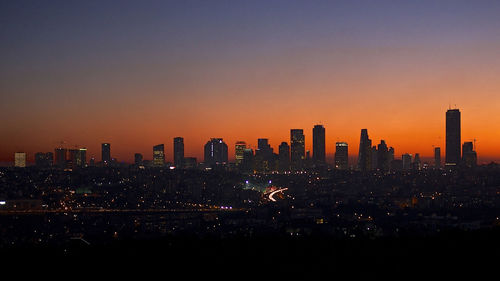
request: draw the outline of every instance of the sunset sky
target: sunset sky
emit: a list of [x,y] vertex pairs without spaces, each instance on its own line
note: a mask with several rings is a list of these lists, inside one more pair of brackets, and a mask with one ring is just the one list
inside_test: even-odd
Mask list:
[[192,156],[203,162],[203,145],[212,137],[224,138],[229,147],[230,159],[234,159],[234,143],[242,139],[255,148],[258,138],[268,138],[275,152],[282,141],[290,142],[290,128],[303,128],[306,136],[306,149],[312,150],[312,128],[317,123],[326,127],[327,154],[333,155],[336,141],[347,141],[352,157],[358,154],[360,130],[365,127],[375,145],[382,139],[395,148],[396,158],[405,153],[419,153],[426,158],[433,154],[433,146],[441,146],[443,160],[445,149],[445,112],[451,105],[462,111],[462,141],[476,141],[479,162],[500,161],[500,1],[238,1],[188,1],[0,1],[0,162],[13,161],[14,151],[28,152],[28,161],[33,161],[35,153],[53,151],[63,140],[68,148],[79,146],[88,148],[87,160],[93,156],[100,161],[100,143],[110,141],[112,156],[131,163],[134,153],[142,153],[145,159],[152,159],[152,145],[165,143],[167,161],[172,161],[173,137],[184,136],[186,157]]

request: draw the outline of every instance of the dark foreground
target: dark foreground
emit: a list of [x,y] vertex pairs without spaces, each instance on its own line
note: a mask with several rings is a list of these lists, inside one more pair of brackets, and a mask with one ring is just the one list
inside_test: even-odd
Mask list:
[[463,277],[484,279],[497,271],[500,258],[500,227],[470,231],[450,231],[427,237],[411,237],[364,239],[333,239],[325,237],[292,238],[280,237],[266,237],[247,239],[228,238],[230,239],[174,237],[150,240],[119,240],[106,245],[94,246],[75,240],[65,245],[49,248],[39,247],[2,249],[1,253],[4,272],[20,268],[42,268],[56,272],[66,272],[76,274],[94,274],[121,275],[138,274],[144,277],[160,274],[165,278],[179,276],[183,279],[188,277],[219,278],[227,279],[252,277],[257,278],[271,278],[296,277],[308,278],[325,277],[332,280],[340,276],[367,279],[386,277],[402,279],[423,279],[439,277]]

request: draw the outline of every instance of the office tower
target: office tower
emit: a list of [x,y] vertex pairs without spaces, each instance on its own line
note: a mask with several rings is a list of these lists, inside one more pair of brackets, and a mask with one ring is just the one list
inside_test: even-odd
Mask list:
[[290,147],[287,142],[282,142],[279,147],[279,171],[281,172],[285,172],[290,170]]
[[164,166],[165,162],[164,144],[160,144],[153,146],[153,166],[156,167],[160,167]]
[[184,154],[184,139],[181,137],[177,137],[173,139],[174,145],[173,144],[174,151],[174,166],[177,168],[183,168]]
[[55,151],[55,166],[56,166],[63,169],[66,168],[67,162],[67,149],[63,148],[56,148]]
[[235,162],[237,166],[241,165],[242,162],[244,157],[244,151],[246,148],[246,143],[243,141],[237,141],[235,145]]
[[26,167],[26,153],[24,152],[15,152],[14,157],[14,166],[17,167],[22,167],[22,168]]
[[347,170],[348,168],[348,144],[345,142],[336,142],[335,159],[335,168],[341,170]]
[[387,145],[385,142],[385,140],[381,140],[380,144],[377,147],[377,169],[381,171],[388,171],[390,166],[390,153]]
[[449,109],[446,113],[446,142],[445,161],[445,165],[451,166],[459,164],[461,159],[461,115],[459,109]]
[[377,146],[373,146],[371,147],[370,158],[371,160],[370,169],[373,170],[377,169],[378,165],[378,155]]
[[138,166],[141,165],[142,165],[143,161],[143,155],[140,153],[135,153],[134,158],[134,164]]
[[414,169],[419,170],[422,168],[420,157],[419,153],[416,153],[414,158],[413,167]]
[[205,164],[210,166],[219,165],[223,165],[227,164],[228,160],[228,145],[224,142],[222,138],[212,138],[204,145],[204,160]]
[[104,165],[108,165],[111,163],[111,159],[110,144],[108,143],[102,143],[101,148],[101,161],[102,161]]
[[321,166],[325,164],[326,163],[325,158],[326,153],[325,146],[325,128],[321,125],[315,125],[313,129],[313,155],[312,160],[314,165],[317,166]]
[[186,169],[193,169],[197,168],[197,158],[193,157],[184,157],[183,164],[183,168]]
[[291,152],[291,166],[292,170],[301,170],[303,169],[305,154],[305,137],[302,129],[291,129],[291,140],[290,144]]
[[434,165],[436,168],[440,168],[441,166],[441,152],[440,147],[435,147],[434,150]]
[[254,172],[254,154],[253,150],[249,148],[245,148],[243,151],[243,158],[241,163],[239,167],[239,169],[241,172],[250,174]]
[[362,129],[361,131],[360,142],[358,158],[358,170],[363,171],[369,171],[371,168],[371,152],[372,150],[371,145],[371,141],[368,136],[367,129]]
[[254,166],[255,170],[259,172],[267,172],[275,169],[275,166],[273,156],[273,150],[269,144],[268,139],[264,138],[259,138],[258,141],[258,147],[256,151],[255,150]]
[[67,162],[67,167],[72,168],[70,169],[82,168],[86,166],[86,155],[87,149],[85,148],[79,148],[77,149],[70,149],[69,152],[69,158]]
[[474,152],[473,142],[464,142],[462,148],[462,163],[467,167],[471,168],[476,166],[477,164],[477,155],[475,151]]
[[388,152],[389,162],[388,160],[389,164],[389,168],[390,166],[390,164],[394,159],[395,152],[393,147],[390,147]]
[[405,170],[410,170],[412,166],[412,155],[407,153],[402,155],[402,169]]
[[35,165],[39,168],[47,168],[52,166],[53,164],[53,160],[54,156],[52,152],[42,153],[44,152],[39,152],[35,154]]

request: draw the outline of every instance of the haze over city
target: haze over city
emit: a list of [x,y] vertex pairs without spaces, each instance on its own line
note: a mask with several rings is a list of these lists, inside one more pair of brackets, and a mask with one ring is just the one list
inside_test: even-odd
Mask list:
[[223,138],[228,145],[230,161],[234,156],[234,144],[241,140],[256,149],[258,138],[267,138],[276,151],[281,141],[289,141],[289,129],[304,128],[306,150],[312,150],[312,126],[322,124],[326,129],[326,152],[331,162],[337,140],[349,143],[351,157],[357,157],[360,129],[367,128],[375,144],[382,139],[395,148],[396,154],[419,153],[424,159],[433,157],[433,146],[445,147],[445,110],[457,107],[462,111],[462,141],[476,140],[479,164],[500,160],[499,142],[500,70],[500,3],[496,1],[375,1],[316,1],[312,4],[305,1],[51,1],[5,1],[1,3],[0,48],[0,119],[0,162],[12,163],[15,151],[27,152],[29,162],[34,162],[34,152],[51,151],[61,145],[87,147],[89,156],[100,158],[100,144],[106,142],[111,143],[113,158],[131,163],[136,152],[151,160],[152,145],[165,143],[166,159],[172,161],[172,139],[180,135],[184,138],[186,154],[202,160],[204,144],[212,137]]

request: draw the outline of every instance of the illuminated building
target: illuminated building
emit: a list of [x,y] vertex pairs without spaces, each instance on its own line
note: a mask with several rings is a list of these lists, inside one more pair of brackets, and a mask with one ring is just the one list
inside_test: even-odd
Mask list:
[[86,155],[87,149],[85,148],[80,148],[78,149],[70,149],[69,152],[69,158],[67,162],[67,167],[71,168],[72,169],[85,167],[86,163]]
[[312,158],[314,166],[320,166],[325,164],[326,149],[325,146],[325,128],[321,125],[315,125],[313,129],[313,154]]
[[205,165],[211,166],[220,165],[226,165],[228,161],[228,145],[224,142],[222,138],[211,138],[211,140],[206,143],[204,147],[204,159]]
[[348,144],[345,142],[336,142],[335,161],[335,168],[340,170],[344,170],[348,169]]
[[368,136],[367,129],[361,129],[360,143],[358,157],[358,170],[363,171],[368,171],[371,169],[372,155],[371,141]]
[[17,167],[26,167],[26,153],[24,152],[15,152],[14,157],[14,166]]
[[160,167],[164,166],[165,162],[164,144],[160,144],[153,146],[153,166],[156,167]]
[[237,141],[235,145],[235,161],[237,166],[241,165],[242,162],[244,157],[244,151],[246,148],[246,143],[243,141]]
[[291,140],[290,144],[291,152],[291,168],[294,170],[301,170],[303,169],[305,154],[305,137],[303,133],[303,129],[291,129]]
[[290,147],[287,142],[282,142],[279,147],[279,171],[282,172],[289,171],[290,169]]
[[106,165],[111,163],[111,159],[110,144],[108,143],[102,143],[101,148],[101,157],[103,164],[105,164]]
[[445,161],[445,165],[451,166],[458,165],[461,159],[461,114],[459,109],[449,109],[446,113],[446,142]]
[[173,139],[174,166],[177,168],[183,168],[184,154],[184,139],[181,137],[177,137]]

